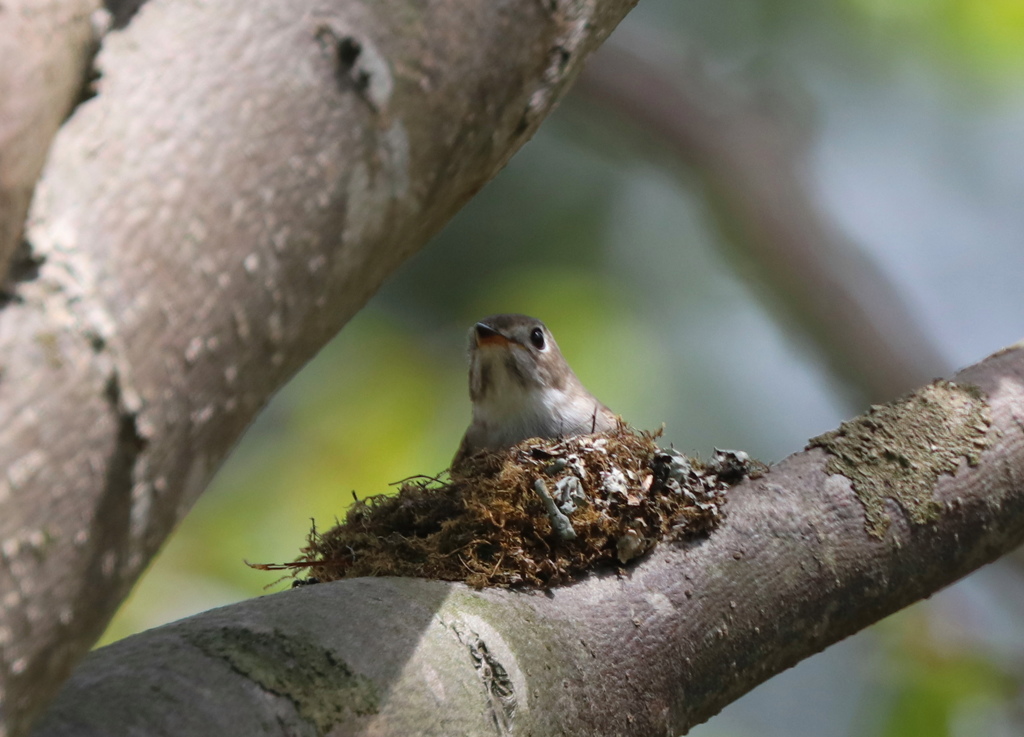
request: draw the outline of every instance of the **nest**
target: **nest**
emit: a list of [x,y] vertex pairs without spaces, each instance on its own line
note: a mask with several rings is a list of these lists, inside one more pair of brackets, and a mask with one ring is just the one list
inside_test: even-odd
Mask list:
[[530,440],[504,451],[478,453],[450,471],[447,480],[422,478],[404,481],[397,494],[374,496],[354,502],[344,522],[323,533],[313,529],[299,559],[287,565],[258,567],[305,571],[310,578],[297,583],[310,583],[362,576],[410,576],[463,581],[475,587],[496,586],[546,587],[572,581],[598,566],[623,566],[648,552],[659,541],[685,540],[710,533],[722,519],[725,489],[749,474],[752,464],[743,452],[717,451],[713,461],[705,464],[657,446],[654,435],[622,426],[611,432],[553,440]]

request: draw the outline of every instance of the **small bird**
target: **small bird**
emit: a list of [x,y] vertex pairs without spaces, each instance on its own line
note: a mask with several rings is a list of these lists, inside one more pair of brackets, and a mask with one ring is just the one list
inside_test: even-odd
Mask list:
[[617,427],[618,418],[585,388],[565,360],[548,328],[538,319],[518,314],[503,314],[486,318],[475,324],[469,331],[469,380],[473,417],[453,462],[454,467],[478,450],[501,450],[531,437],[552,438],[606,431]]

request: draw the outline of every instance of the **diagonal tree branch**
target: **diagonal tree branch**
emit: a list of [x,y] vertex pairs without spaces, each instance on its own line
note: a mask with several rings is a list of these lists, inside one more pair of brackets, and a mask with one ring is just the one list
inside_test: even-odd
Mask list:
[[[777,672],[1013,550],[1024,538],[1024,345],[1018,345],[904,400],[813,442],[820,446],[788,457],[763,478],[745,482],[730,492],[725,521],[708,539],[684,545],[663,545],[624,575],[600,575],[548,592],[473,591],[461,585],[409,579],[359,579],[298,589],[218,609],[122,641],[92,654],[69,682],[35,734],[48,737],[84,734],[303,734],[362,735],[541,734],[609,736],[681,734]],[[889,499],[871,492],[875,482],[888,489]],[[956,473],[935,472],[944,463]]]
[[11,260],[17,248],[33,191],[56,131],[82,93],[95,45],[93,15],[100,6],[100,0],[52,0],[43,4],[33,0],[6,0],[0,7],[0,158],[0,286],[4,283]]
[[579,96],[599,103],[636,125],[700,174],[719,224],[738,253],[741,272],[768,294],[770,304],[810,339],[834,372],[859,398],[858,406],[891,399],[932,378],[949,372],[948,364],[885,273],[829,219],[806,185],[807,142],[798,138],[800,126],[777,104],[770,109],[763,101],[749,100],[711,77],[698,59],[671,53],[652,54],[650,39],[632,39],[637,50],[645,40],[644,54],[618,43],[608,44],[588,62],[576,90]]
[[206,4],[152,1],[106,38],[98,60],[98,95],[80,106],[58,134],[25,231],[33,264],[0,307],[0,735],[19,735],[95,638],[174,525],[195,501],[223,457],[266,399],[361,307],[394,268],[416,250],[526,142],[577,73],[583,58],[605,38],[636,0],[378,2],[231,0]]

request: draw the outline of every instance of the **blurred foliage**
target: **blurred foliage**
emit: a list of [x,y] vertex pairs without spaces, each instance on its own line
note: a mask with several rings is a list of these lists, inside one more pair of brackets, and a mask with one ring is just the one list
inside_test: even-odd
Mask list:
[[1020,684],[981,651],[958,643],[944,642],[935,638],[926,613],[920,608],[914,608],[892,618],[880,626],[884,639],[886,659],[879,669],[877,679],[884,693],[874,718],[877,727],[869,732],[880,737],[952,737],[969,734],[993,736],[1001,732],[995,725],[1002,720],[1002,705],[1014,698]]
[[886,34],[892,43],[900,40],[916,42],[947,64],[952,62],[976,73],[1002,78],[1011,75],[1018,75],[1024,68],[1024,2],[1018,0],[855,0],[846,0],[869,26],[869,30]]

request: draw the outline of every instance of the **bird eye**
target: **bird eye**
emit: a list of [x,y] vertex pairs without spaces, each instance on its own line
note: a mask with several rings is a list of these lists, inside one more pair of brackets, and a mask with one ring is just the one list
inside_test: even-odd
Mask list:
[[545,346],[545,339],[544,334],[541,328],[537,327],[532,330],[530,334],[530,340],[534,347],[539,350],[543,350]]

